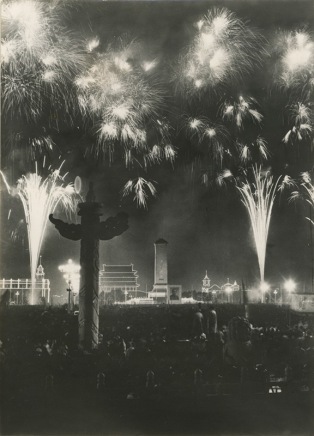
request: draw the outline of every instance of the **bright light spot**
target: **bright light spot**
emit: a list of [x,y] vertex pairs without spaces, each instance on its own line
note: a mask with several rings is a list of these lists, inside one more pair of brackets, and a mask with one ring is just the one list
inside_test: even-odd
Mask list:
[[126,61],[118,57],[115,57],[114,61],[115,65],[123,71],[127,71],[128,72],[132,70],[132,68],[130,64]]
[[294,291],[296,287],[296,283],[291,279],[289,279],[285,281],[284,286],[285,290],[290,293]]
[[106,136],[110,138],[116,138],[117,136],[117,128],[115,124],[113,123],[106,123],[101,126],[100,131],[101,135]]
[[207,137],[208,136],[211,138],[215,136],[216,136],[216,132],[214,128],[210,128],[206,130]]
[[201,36],[201,41],[207,49],[208,48],[214,46],[214,45],[216,42],[215,36],[211,33],[202,33]]
[[57,63],[57,60],[55,56],[50,54],[51,55],[48,55],[43,58],[42,57],[42,61],[46,66],[50,66],[53,65]]
[[265,292],[269,291],[270,287],[270,285],[266,282],[262,282],[260,286],[260,290],[263,292]]
[[91,76],[84,76],[80,77],[75,80],[75,84],[79,87],[83,89],[84,89],[88,88],[91,84],[95,83],[95,79]]
[[212,27],[214,32],[217,36],[224,32],[227,28],[229,24],[229,21],[227,17],[222,15],[223,16],[218,16],[212,20]]
[[223,73],[225,69],[229,62],[229,55],[227,51],[221,48],[217,49],[209,62],[210,68],[214,70],[217,70],[218,75],[219,73]]
[[197,129],[202,123],[201,121],[197,119],[192,119],[194,120],[191,120],[189,124],[191,129]]
[[115,84],[114,82],[111,86],[111,87],[113,91],[117,91],[121,90],[122,86],[121,83],[117,82]]
[[50,82],[48,81],[52,81],[54,80],[56,76],[56,72],[51,70],[48,70],[44,72],[42,76],[43,80],[47,81]]
[[92,52],[93,50],[99,46],[100,42],[98,38],[94,38],[90,40],[87,44],[87,50],[88,52]]
[[197,79],[195,82],[195,86],[198,88],[200,88],[202,86],[203,82],[201,79]]
[[125,119],[128,117],[130,110],[127,106],[123,105],[122,105],[112,108],[112,114],[119,118],[124,120]]
[[204,24],[204,21],[203,20],[199,20],[196,24],[196,26],[197,26],[199,30],[201,30]]
[[156,67],[157,63],[157,61],[153,60],[154,61],[147,62],[143,62],[142,66],[145,72],[149,71],[155,67]]
[[311,46],[309,43],[308,45],[302,48],[291,50],[287,53],[284,59],[284,62],[289,70],[293,72],[294,71],[300,68],[302,68],[308,65],[311,55]]
[[227,114],[231,114],[233,111],[233,105],[229,105],[225,107],[224,113]]

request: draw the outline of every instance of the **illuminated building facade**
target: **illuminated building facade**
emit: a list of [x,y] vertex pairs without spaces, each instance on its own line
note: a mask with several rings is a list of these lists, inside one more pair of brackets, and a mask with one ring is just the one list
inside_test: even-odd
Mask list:
[[139,285],[137,282],[138,278],[137,271],[133,269],[133,264],[125,265],[109,265],[103,264],[102,269],[99,274],[99,300],[101,305],[107,302],[121,302],[125,301],[129,298],[136,298]]
[[45,302],[50,303],[50,280],[45,278],[45,274],[43,266],[42,267],[41,262],[37,269],[35,281],[32,286],[32,279],[4,279],[0,280],[0,289],[1,301],[5,300],[5,304],[15,304],[24,305],[29,304],[29,297],[33,287],[36,297],[36,301],[40,302],[44,300]]

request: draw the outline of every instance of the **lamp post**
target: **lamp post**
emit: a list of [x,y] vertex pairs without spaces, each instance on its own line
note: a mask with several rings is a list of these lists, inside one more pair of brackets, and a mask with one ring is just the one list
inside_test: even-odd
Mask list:
[[296,283],[291,279],[287,279],[284,284],[284,288],[288,294],[288,302],[292,303],[291,302],[291,294],[295,291],[296,287]]
[[226,286],[225,290],[227,294],[227,300],[229,304],[230,302],[230,296],[232,292],[232,287],[230,286]]
[[16,303],[18,306],[19,302],[19,296],[20,294],[18,290],[15,294],[16,298]]
[[278,293],[277,289],[275,289],[274,292],[273,291],[275,298],[274,296],[275,300],[275,304],[277,304],[277,298],[276,300],[277,296],[277,292]]
[[79,273],[81,267],[73,262],[70,258],[67,263],[67,264],[59,266],[59,271],[63,273],[64,273],[63,276],[66,281],[67,285],[68,299],[68,313],[70,313],[72,309],[72,301],[71,292],[73,291],[77,291],[80,276]]
[[222,288],[227,294],[227,299],[228,303],[232,302],[233,303],[234,301],[234,297],[233,299],[234,294],[233,294],[234,292],[239,290],[239,287],[236,281],[232,285],[229,281],[229,279],[227,279],[227,283],[226,284],[222,286]]

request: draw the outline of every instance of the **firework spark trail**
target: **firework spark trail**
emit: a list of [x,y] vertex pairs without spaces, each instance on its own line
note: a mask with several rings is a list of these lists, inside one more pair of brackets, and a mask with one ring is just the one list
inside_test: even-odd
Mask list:
[[267,174],[263,177],[261,168],[255,167],[253,170],[254,182],[250,183],[248,180],[237,187],[242,197],[242,202],[245,206],[249,214],[250,219],[253,231],[259,266],[261,283],[265,282],[264,281],[265,261],[266,255],[267,241],[270,223],[273,205],[277,192],[278,185],[281,177],[280,177],[275,181],[273,181],[273,177]]
[[[301,174],[301,187],[304,189],[305,193],[305,199],[309,204],[311,209],[314,213],[314,185],[313,183],[309,172],[305,172]],[[303,197],[300,191],[295,191],[291,193],[290,202],[299,198]],[[306,217],[314,226],[314,222],[312,218],[311,219],[312,214],[310,214],[310,217]]]
[[310,137],[313,129],[312,114],[310,107],[306,104],[301,102],[297,102],[289,107],[290,115],[290,121],[293,126],[286,134],[282,140],[283,142],[287,144],[301,141]]
[[3,105],[5,116],[14,116],[18,115],[28,121],[34,121],[39,117],[43,110],[48,110],[52,106],[55,110],[63,106],[68,114],[76,102],[76,96],[70,85],[72,78],[80,72],[86,65],[86,57],[78,40],[69,32],[60,25],[60,15],[61,11],[43,2],[31,0],[13,1],[3,4],[2,13],[2,40],[1,44],[2,60],[1,64],[3,85]]
[[123,196],[130,195],[128,194],[134,193],[134,198],[137,202],[138,206],[142,207],[147,208],[147,203],[148,191],[152,196],[156,196],[156,188],[152,182],[148,181],[141,177],[136,178],[138,179],[129,180],[125,185],[122,192]]
[[255,141],[248,144],[237,141],[236,145],[238,149],[240,160],[242,164],[250,164],[254,161],[259,160],[263,161],[267,161],[269,156],[269,152],[267,146],[266,140],[260,136],[258,136]]
[[246,73],[252,70],[255,64],[260,61],[260,57],[256,48],[259,44],[260,38],[257,33],[253,31],[241,20],[236,17],[235,14],[223,8],[210,10],[197,24],[197,33],[186,55],[182,57],[179,63],[180,66],[178,76],[179,82],[194,93],[202,90],[231,82],[237,81]]
[[27,226],[30,257],[30,264],[32,284],[31,304],[36,304],[36,297],[34,293],[34,286],[36,270],[43,240],[48,220],[49,214],[54,212],[59,203],[64,207],[66,211],[75,211],[77,202],[74,188],[72,184],[68,184],[64,186],[64,176],[60,176],[61,165],[59,169],[54,171],[45,179],[36,172],[24,175],[18,180],[16,187],[11,188],[8,184],[3,173],[0,171],[4,182],[8,190],[9,194],[18,196],[22,202]]
[[251,97],[244,98],[241,94],[236,101],[230,102],[226,101],[223,106],[222,113],[222,118],[230,121],[235,124],[236,128],[240,130],[243,129],[243,124],[245,120],[251,120],[256,123],[259,124],[263,121],[263,116],[255,107],[257,103],[255,99]]
[[291,31],[287,33],[282,33],[277,36],[274,46],[274,50],[278,61],[276,66],[275,77],[278,83],[287,88],[291,88],[305,85],[307,82],[312,83],[314,76],[314,43],[309,33],[304,30],[300,30],[296,31]]

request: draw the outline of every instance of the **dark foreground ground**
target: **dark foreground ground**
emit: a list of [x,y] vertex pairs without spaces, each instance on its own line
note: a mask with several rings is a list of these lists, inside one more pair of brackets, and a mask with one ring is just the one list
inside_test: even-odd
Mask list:
[[270,395],[264,394],[251,396],[226,396],[198,397],[173,391],[165,397],[152,399],[143,398],[130,400],[121,397],[109,399],[105,393],[86,388],[80,379],[76,386],[67,381],[52,394],[33,395],[31,392],[20,394],[18,398],[8,398],[3,406],[2,434],[61,435],[65,434],[82,435],[146,435],[150,434],[165,435],[171,434],[182,435],[210,434],[217,435],[313,435],[314,424],[313,419],[313,394],[306,393],[285,395],[281,394]]
[[[253,354],[244,371],[242,365],[218,364],[217,350],[193,339],[193,315],[195,308],[180,307],[174,308],[106,308],[101,311],[100,328],[102,346],[95,354],[83,355],[77,349],[77,318],[61,309],[46,309],[38,307],[1,308],[1,435],[8,435],[165,435],[231,435],[314,436],[313,316],[294,313],[285,308],[263,306],[251,307],[251,322],[256,329],[252,332]],[[243,314],[243,308],[229,305],[217,308],[218,328],[222,331],[232,317]],[[147,383],[148,370],[154,370],[153,383]],[[197,383],[195,369],[202,369],[202,378]],[[125,341],[125,351],[121,346]]]

